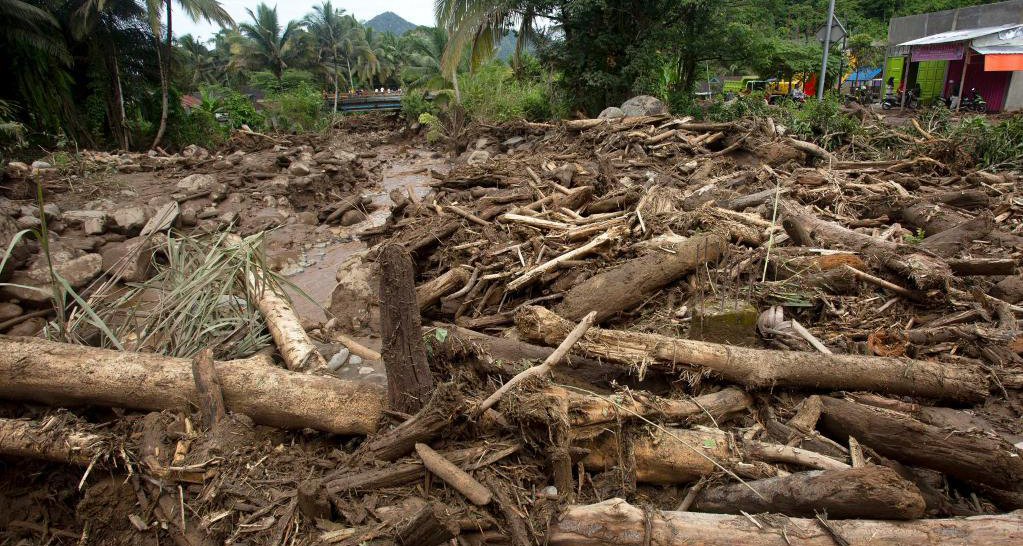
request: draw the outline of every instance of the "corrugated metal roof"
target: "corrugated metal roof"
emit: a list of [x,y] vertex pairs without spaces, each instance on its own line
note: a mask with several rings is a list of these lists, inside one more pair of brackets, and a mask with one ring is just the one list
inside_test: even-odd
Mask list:
[[973,46],[973,50],[982,55],[997,54],[1023,54],[1023,45],[997,45],[995,46]]
[[947,43],[970,40],[989,35],[998,33],[1015,28],[1023,27],[1023,25],[1017,24],[1008,24],[1006,25],[959,30],[950,31],[936,34],[898,44],[898,46],[912,46],[929,45]]
[[864,68],[866,69],[861,69],[849,75],[846,81],[868,81],[877,78],[881,72],[881,68]]

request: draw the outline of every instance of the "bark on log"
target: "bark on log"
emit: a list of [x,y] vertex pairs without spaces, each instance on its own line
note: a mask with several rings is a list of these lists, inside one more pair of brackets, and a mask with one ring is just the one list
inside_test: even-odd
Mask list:
[[425,444],[419,443],[415,445],[415,449],[427,469],[463,495],[474,504],[481,506],[489,504],[492,499],[492,494],[490,490],[456,465],[448,460]]
[[982,209],[988,207],[991,203],[990,197],[984,190],[976,189],[959,190],[940,192],[932,195],[926,196],[925,201],[933,203],[943,203],[955,207],[965,209]]
[[[956,227],[970,218],[945,206],[927,202],[921,202],[890,211],[890,215],[916,228],[923,230],[926,238]],[[985,238],[1000,246],[1010,248],[1023,248],[1023,237],[998,230],[993,230]]]
[[629,420],[641,417],[653,418],[667,422],[683,422],[689,419],[708,415],[716,421],[722,421],[732,414],[738,413],[749,408],[753,400],[746,392],[736,388],[727,388],[718,392],[697,397],[690,400],[679,400],[663,398],[642,392],[632,392],[604,397],[583,394],[557,387],[552,387],[547,390],[552,396],[567,398],[568,402],[569,422],[572,426],[586,426],[621,420]]
[[457,519],[451,517],[447,514],[447,510],[442,504],[435,502],[429,502],[414,516],[396,531],[394,543],[403,546],[436,546],[452,539],[460,533],[460,528]]
[[415,288],[416,298],[420,311],[423,311],[439,301],[443,297],[455,292],[464,287],[470,278],[470,274],[464,267],[455,267],[430,281]]
[[891,469],[880,465],[860,468],[804,472],[749,482],[745,484],[735,483],[705,488],[697,497],[691,509],[698,512],[737,514],[743,511],[750,513],[772,512],[798,517],[813,517],[821,511],[826,512],[829,519],[873,518],[878,519],[916,519],[924,516],[925,502],[915,485],[901,477]]
[[265,320],[275,343],[288,368],[295,371],[311,371],[326,368],[326,362],[302,326],[297,315],[288,300],[276,292],[274,287],[259,281],[250,273],[248,277],[250,289],[256,294],[258,308]]
[[986,211],[973,219],[967,220],[954,227],[925,238],[919,246],[940,256],[948,258],[957,255],[961,249],[971,244],[975,240],[985,238],[995,227],[994,219],[990,211]]
[[[124,352],[46,341],[41,339],[0,336],[0,398],[33,401],[56,406],[95,405],[152,410],[184,410],[198,400],[190,360],[149,354]],[[366,434],[374,431],[382,413],[383,391],[377,387],[330,377],[292,372],[270,365],[264,357],[251,357],[247,359],[217,362],[216,368],[222,384],[224,399],[228,410],[249,416],[257,423],[283,428],[309,428],[342,434]]]
[[774,188],[770,188],[755,193],[724,200],[719,200],[715,205],[719,207],[730,210],[741,211],[747,208],[758,206],[774,199],[775,195],[783,195],[789,192],[785,187],[780,190]]
[[[963,401],[980,400],[988,391],[988,379],[977,369],[927,361],[869,356],[763,350],[667,337],[661,335],[591,328],[587,334],[575,347],[577,353],[591,358],[604,359],[627,364],[653,361],[655,366],[671,370],[680,365],[700,366],[708,368],[732,382],[755,387],[789,386],[811,388],[876,391]],[[527,339],[552,344],[558,343],[572,328],[572,323],[541,307],[525,306],[517,312],[515,320],[518,331]]]
[[922,289],[942,287],[952,275],[948,265],[940,259],[918,252],[911,248],[886,241],[848,229],[836,223],[823,220],[810,213],[800,205],[784,200],[780,205],[780,211],[785,219],[800,225],[811,233],[813,239],[826,244],[843,246],[871,257],[886,267],[912,280],[917,287]]
[[439,386],[425,406],[414,416],[397,426],[373,438],[365,443],[363,449],[374,458],[387,461],[393,461],[410,453],[417,442],[428,442],[447,426],[457,419],[464,406],[464,399],[453,384],[446,383]]
[[728,248],[727,239],[715,234],[706,234],[687,239],[681,242],[669,245],[668,250],[652,249],[641,256],[612,269],[602,272],[575,286],[566,293],[562,302],[557,308],[559,314],[571,320],[578,320],[591,311],[597,311],[596,321],[600,322],[622,311],[629,310],[645,301],[652,293],[673,282],[683,275],[709,262],[716,262]]
[[427,400],[433,388],[433,380],[426,357],[425,348],[421,340],[421,328],[420,309],[416,302],[413,264],[410,256],[401,246],[392,244],[384,247],[379,254],[380,274],[379,294],[380,300],[380,335],[382,339],[382,354],[386,370],[389,408],[412,415],[420,410]]
[[949,267],[956,276],[1007,276],[1015,274],[1019,261],[1014,259],[984,258],[963,258],[961,259],[952,259],[948,260]]
[[0,455],[18,458],[28,458],[81,466],[86,466],[97,457],[101,457],[111,444],[111,439],[100,435],[70,427],[65,423],[59,423],[55,426],[53,420],[59,417],[50,417],[44,422],[9,419],[0,419]]
[[628,188],[622,193],[593,202],[587,206],[586,213],[591,214],[604,213],[622,210],[638,202],[644,193],[643,188],[639,186],[633,186]]
[[925,424],[903,414],[830,397],[821,397],[825,408],[819,425],[823,431],[834,439],[854,437],[862,444],[870,447],[880,454],[906,463],[933,469],[956,478],[973,481],[1005,489],[1023,486],[1023,457],[1018,449],[1008,442],[981,434],[970,434],[963,432],[951,434],[945,429]]
[[[745,516],[682,512],[648,511],[630,505],[622,499],[610,499],[599,504],[569,506],[549,531],[548,542],[551,546],[658,546],[690,545],[711,546],[836,546],[835,538],[814,519],[793,518],[770,522],[758,517],[759,526]],[[829,521],[830,527],[849,544],[860,546],[968,546],[980,544],[991,546],[1007,546],[1019,544],[1023,539],[1023,512],[1018,511],[1003,515],[979,516],[961,519],[938,519],[897,522],[874,520]]]

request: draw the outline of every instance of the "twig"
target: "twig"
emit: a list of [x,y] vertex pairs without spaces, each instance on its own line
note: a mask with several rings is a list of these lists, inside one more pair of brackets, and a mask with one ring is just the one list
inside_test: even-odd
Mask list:
[[490,490],[467,473],[462,470],[425,444],[417,443],[414,447],[422,460],[425,467],[476,505],[482,506],[490,503],[493,496]]
[[447,205],[447,208],[458,215],[471,221],[479,225],[483,226],[487,226],[491,225],[491,223],[455,205]]
[[581,339],[588,329],[592,326],[596,316],[596,311],[592,311],[584,317],[555,350],[545,360],[542,364],[528,368],[513,377],[485,400],[479,404],[473,412],[474,417],[492,407],[510,390],[519,383],[530,377],[541,375],[545,374],[558,364],[568,353],[571,348]]
[[919,301],[921,297],[918,293],[895,284],[847,265],[843,265],[843,268],[858,278],[871,283],[912,300]]

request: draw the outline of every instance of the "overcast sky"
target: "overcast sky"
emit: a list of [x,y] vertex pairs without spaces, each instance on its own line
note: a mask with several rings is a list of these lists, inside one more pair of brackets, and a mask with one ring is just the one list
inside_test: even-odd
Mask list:
[[[419,25],[434,26],[434,2],[430,0],[376,0],[372,1],[346,0],[334,0],[333,5],[344,10],[361,21],[368,20],[381,13],[388,11],[393,12],[410,22]],[[175,37],[190,33],[201,39],[209,39],[219,28],[202,22],[194,24],[175,4],[174,9],[173,28]],[[282,26],[288,21],[301,18],[310,11],[313,5],[319,5],[322,1],[306,0],[283,0],[279,2],[269,1],[265,2],[272,7],[276,3],[279,18]],[[245,8],[254,10],[259,0],[221,0],[221,3],[237,23],[250,21]]]

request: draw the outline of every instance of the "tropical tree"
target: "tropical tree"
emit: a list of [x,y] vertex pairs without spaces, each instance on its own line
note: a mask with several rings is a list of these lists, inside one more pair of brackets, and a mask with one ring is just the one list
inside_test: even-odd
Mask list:
[[318,6],[313,6],[313,11],[307,15],[302,21],[310,35],[311,41],[316,53],[317,64],[327,76],[332,84],[334,91],[334,102],[333,109],[336,113],[338,106],[339,84],[340,75],[338,64],[340,56],[342,25],[344,10],[334,8],[329,0]]
[[68,103],[67,90],[70,78],[68,71],[71,61],[59,23],[52,13],[37,6],[20,0],[0,0],[0,47],[3,54],[0,64],[6,74],[15,76],[14,80],[0,85],[0,89],[11,87],[10,94],[20,96],[25,110],[31,111],[51,124],[56,124],[60,117],[61,106]]
[[371,28],[367,28],[366,33],[367,44],[377,61],[377,66],[374,76],[381,86],[387,87],[388,82],[396,79],[403,62],[403,58],[398,39],[394,34],[375,32]]
[[256,66],[269,70],[280,84],[284,71],[292,60],[298,58],[302,53],[297,44],[301,25],[295,21],[290,21],[282,28],[279,22],[276,6],[272,8],[261,2],[255,12],[247,8],[247,12],[253,21],[239,25],[242,35],[246,37],[245,49],[248,57]]
[[176,52],[189,90],[196,89],[200,83],[207,83],[215,81],[213,57],[210,51],[201,41],[197,40],[189,33],[178,38]]
[[449,72],[444,70],[442,64],[445,50],[448,45],[448,34],[443,28],[437,27],[420,28],[410,32],[408,36],[408,56],[407,63],[402,72],[403,79],[408,87],[414,89],[444,90],[452,88],[453,82]]
[[339,56],[344,62],[351,90],[355,90],[355,78],[356,72],[364,79],[375,74],[377,67],[377,60],[366,39],[366,29],[352,15],[347,15],[341,18],[341,28],[339,48]]
[[245,39],[236,28],[223,28],[215,34],[212,40],[212,48],[210,52],[211,60],[211,70],[214,80],[223,85],[227,86],[238,85],[243,81],[243,75],[245,59],[243,54]]

